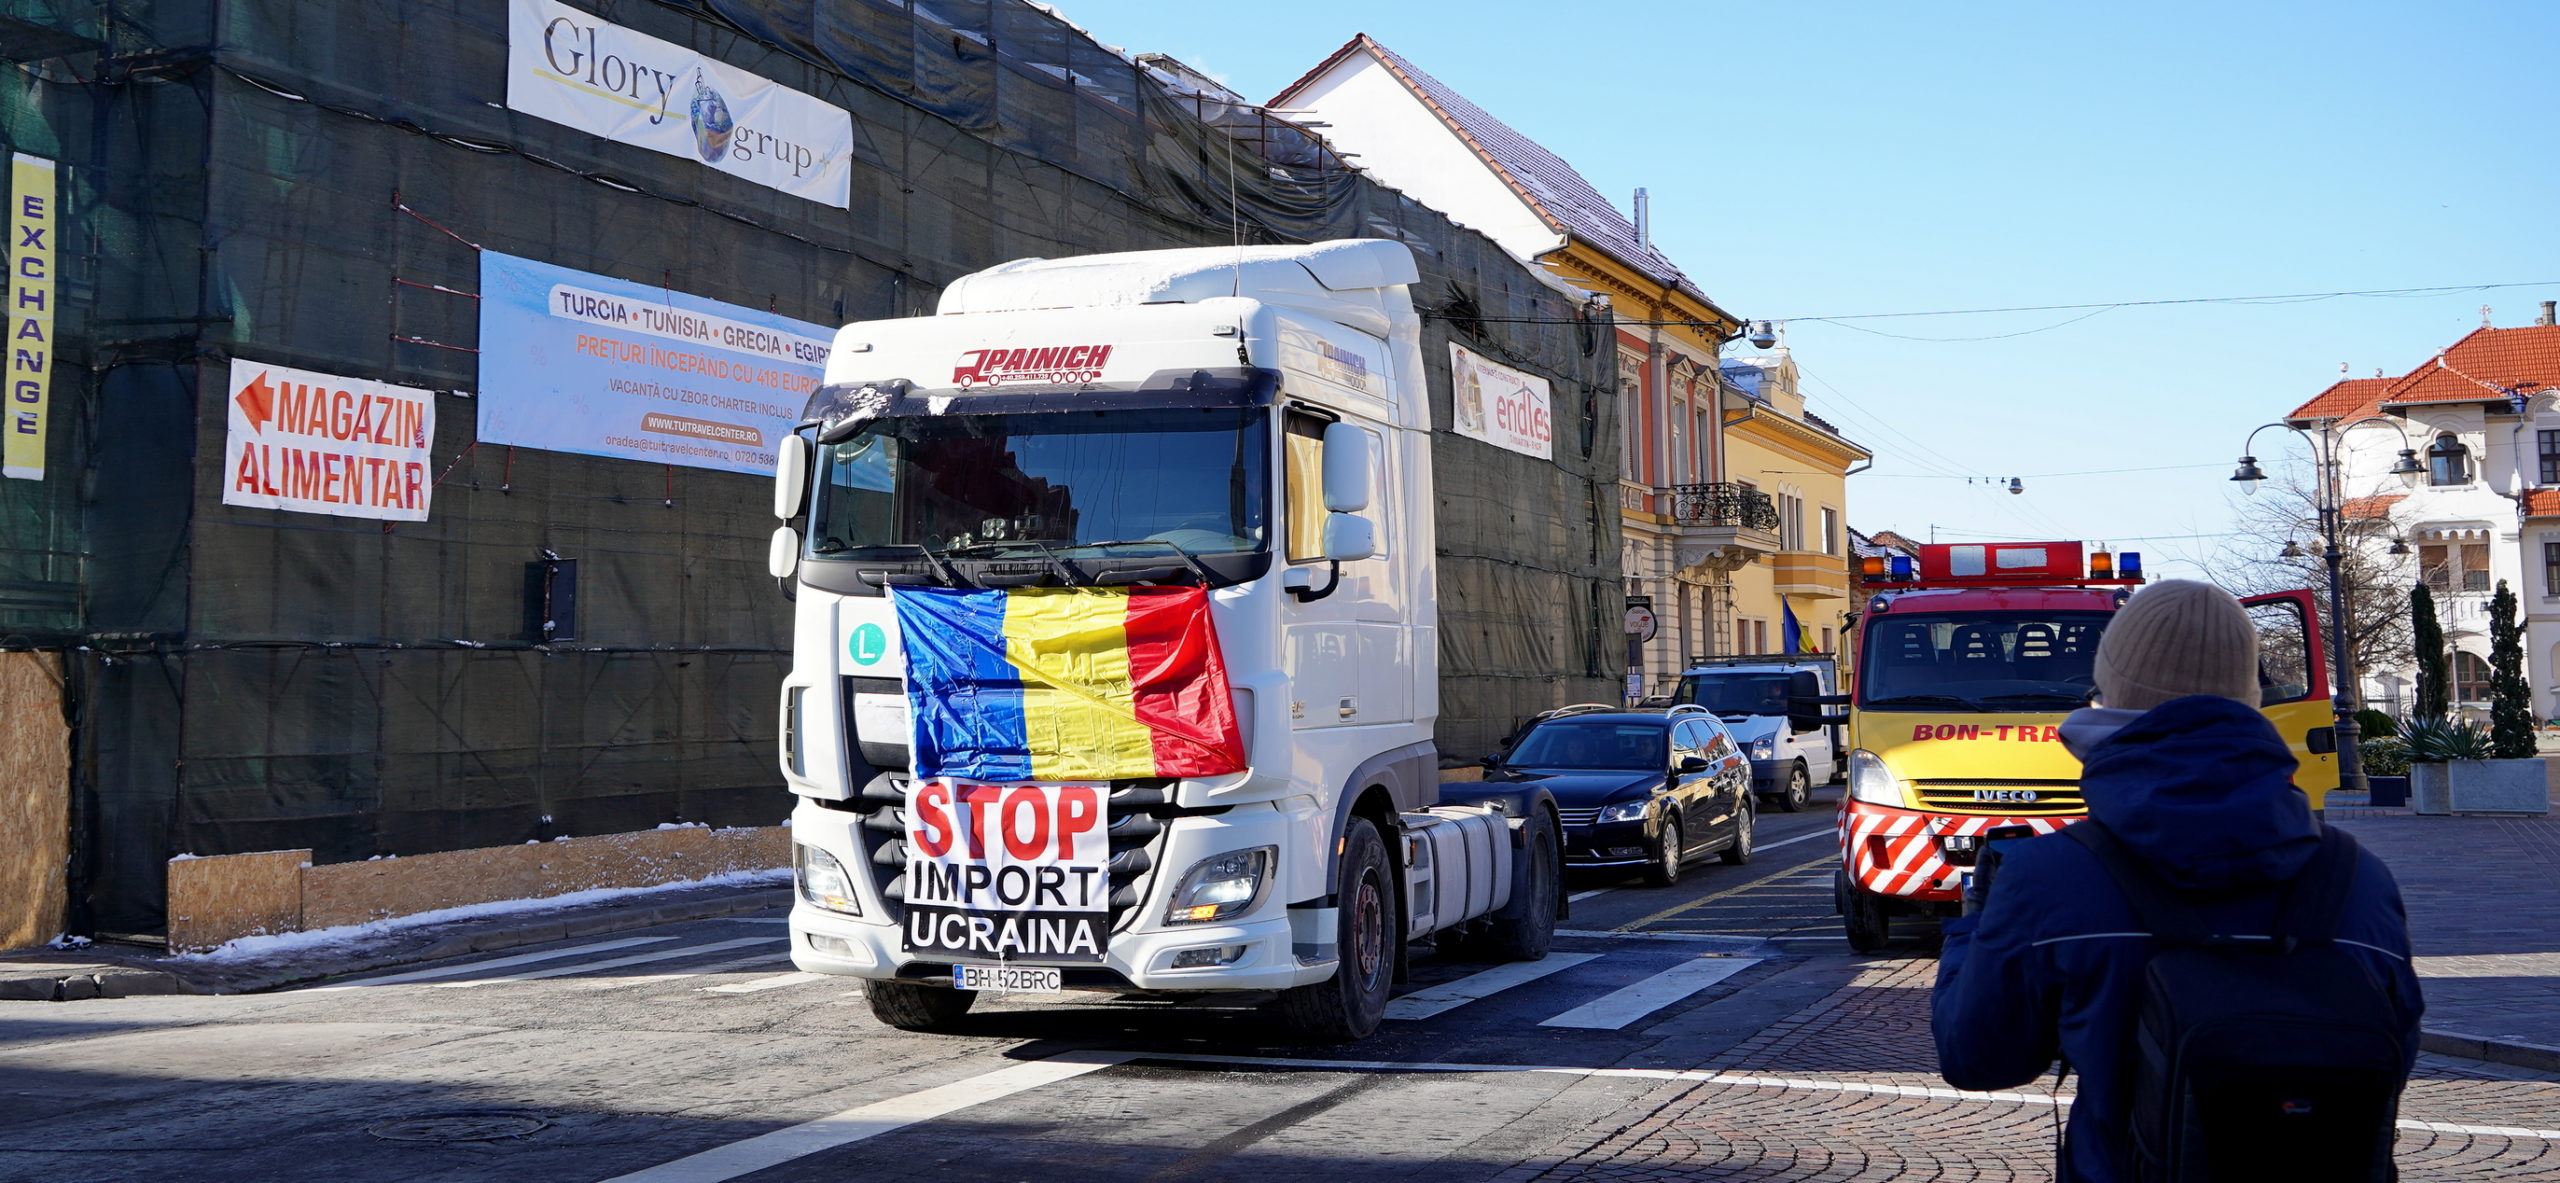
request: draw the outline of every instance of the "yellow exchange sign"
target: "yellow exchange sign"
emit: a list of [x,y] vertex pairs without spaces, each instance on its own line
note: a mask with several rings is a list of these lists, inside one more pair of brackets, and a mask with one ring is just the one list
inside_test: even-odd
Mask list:
[[13,154],[6,256],[9,285],[4,321],[7,387],[5,412],[0,412],[0,438],[5,438],[5,448],[0,448],[0,475],[16,479],[43,480],[50,372],[54,345],[53,280],[58,214],[56,207],[56,162],[21,153]]

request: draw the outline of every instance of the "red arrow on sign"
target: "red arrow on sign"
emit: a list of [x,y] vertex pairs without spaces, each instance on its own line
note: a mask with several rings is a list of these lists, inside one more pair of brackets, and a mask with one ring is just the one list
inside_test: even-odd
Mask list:
[[271,417],[272,389],[268,384],[266,372],[261,372],[259,376],[239,392],[235,399],[254,429],[262,432],[264,425]]

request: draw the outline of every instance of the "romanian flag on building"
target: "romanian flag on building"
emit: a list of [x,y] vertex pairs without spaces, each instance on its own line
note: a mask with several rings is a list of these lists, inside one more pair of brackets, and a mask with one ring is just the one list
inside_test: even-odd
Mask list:
[[1247,763],[1205,589],[1175,587],[962,589],[892,586],[893,600],[906,655],[906,690],[911,708],[914,773],[919,777],[953,777],[983,781],[1076,781],[1206,776],[1242,771]]

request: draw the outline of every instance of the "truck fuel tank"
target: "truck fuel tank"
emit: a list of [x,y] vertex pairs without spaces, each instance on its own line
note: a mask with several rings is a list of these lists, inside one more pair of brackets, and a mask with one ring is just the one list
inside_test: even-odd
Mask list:
[[1512,841],[1508,818],[1500,811],[1485,807],[1443,805],[1403,814],[1406,847],[1405,868],[1410,919],[1408,938],[1416,938],[1469,919],[1494,913],[1508,904],[1512,889]]

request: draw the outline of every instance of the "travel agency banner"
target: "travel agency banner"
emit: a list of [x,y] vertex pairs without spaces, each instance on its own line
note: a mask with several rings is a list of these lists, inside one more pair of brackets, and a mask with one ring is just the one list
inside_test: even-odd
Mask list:
[[511,0],[507,107],[619,142],[691,159],[755,183],[838,208],[848,207],[853,135],[848,111],[678,45],[618,26],[554,0]]
[[1460,434],[1541,459],[1553,459],[1553,430],[1550,384],[1547,380],[1495,363],[1452,342],[1451,349],[1454,428]]
[[484,442],[756,474],[770,473],[780,438],[789,433],[821,380],[834,330],[738,306],[492,252],[482,252],[478,439]]

